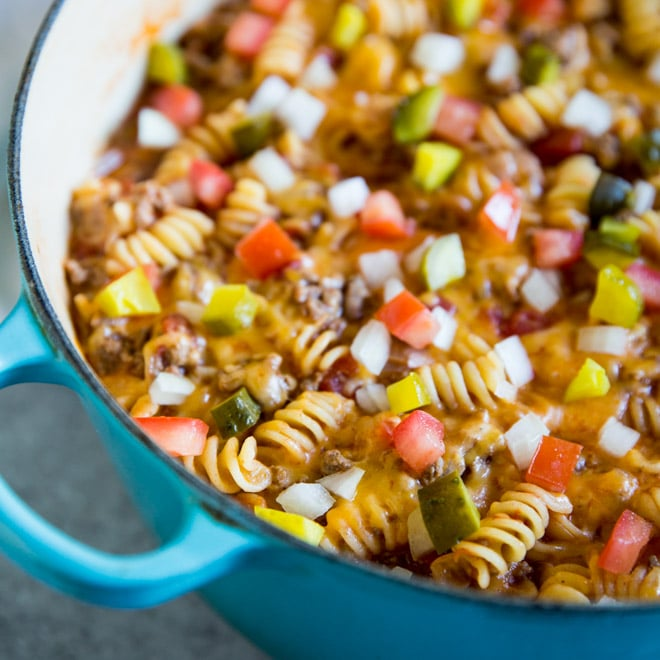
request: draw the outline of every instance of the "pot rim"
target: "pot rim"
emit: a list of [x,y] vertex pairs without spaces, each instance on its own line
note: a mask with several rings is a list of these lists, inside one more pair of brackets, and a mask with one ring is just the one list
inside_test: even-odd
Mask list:
[[[413,589],[479,605],[508,608],[514,610],[545,612],[561,610],[575,613],[590,614],[615,608],[621,612],[621,603],[587,607],[561,603],[547,603],[509,596],[503,598],[494,593],[448,587],[423,576],[402,577],[392,573],[385,566],[369,561],[358,561],[342,555],[335,555],[306,543],[270,525],[250,513],[230,496],[222,493],[187,471],[183,465],[153,443],[110,394],[81,355],[59,320],[38,272],[34,255],[30,245],[24,210],[21,177],[21,151],[24,117],[36,68],[45,44],[56,21],[67,0],[53,0],[34,38],[21,74],[13,105],[9,134],[7,167],[10,214],[16,240],[25,293],[38,319],[40,327],[53,347],[63,355],[92,393],[98,398],[129,434],[168,465],[185,486],[213,516],[224,522],[280,541],[330,564],[339,563],[350,569],[368,573],[372,576],[406,585]],[[657,605],[635,603],[626,605],[627,611],[657,609]]]

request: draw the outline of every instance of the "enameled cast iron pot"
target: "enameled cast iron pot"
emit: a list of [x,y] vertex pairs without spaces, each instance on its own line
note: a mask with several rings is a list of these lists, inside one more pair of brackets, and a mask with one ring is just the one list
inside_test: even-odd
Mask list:
[[35,41],[17,96],[10,138],[9,181],[13,220],[22,268],[23,290],[15,309],[0,327],[0,388],[19,382],[51,382],[66,385],[80,396],[142,513],[162,543],[156,550],[135,556],[105,554],[71,538],[34,513],[0,478],[0,549],[31,574],[69,594],[91,603],[120,608],[140,608],[157,604],[199,588],[210,605],[239,630],[271,655],[286,658],[400,658],[417,657],[502,658],[660,658],[660,607],[596,607],[582,609],[497,600],[484,594],[444,591],[428,581],[400,579],[377,567],[363,567],[304,545],[266,526],[230,499],[199,483],[144,436],[101,386],[80,353],[74,337],[62,267],[68,236],[67,206],[71,190],[82,181],[111,129],[129,109],[143,78],[146,48],[154,37],[173,38],[214,3],[209,0],[57,0]]

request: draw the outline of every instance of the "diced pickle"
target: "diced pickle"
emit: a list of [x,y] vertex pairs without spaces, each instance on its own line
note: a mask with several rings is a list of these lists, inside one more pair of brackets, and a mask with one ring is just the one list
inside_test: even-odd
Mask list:
[[413,172],[413,180],[424,190],[429,192],[435,190],[445,183],[452,175],[459,165],[463,155],[462,151],[454,146],[441,142],[424,142],[418,146],[416,151]]
[[580,369],[577,374],[570,383],[565,393],[564,400],[567,403],[583,399],[604,396],[610,390],[610,383],[604,368],[596,362],[590,358],[587,358]]
[[216,423],[219,432],[223,438],[229,438],[237,435],[248,429],[256,424],[261,414],[261,409],[258,403],[254,401],[244,386],[230,397],[219,404],[212,409],[211,413]]
[[484,0],[448,0],[446,8],[448,20],[455,27],[462,30],[468,29],[474,25],[480,17],[483,10]]
[[437,86],[429,86],[404,99],[396,109],[393,122],[393,132],[395,140],[403,145],[420,141],[430,134],[441,107],[444,95],[443,90]]
[[596,319],[612,324],[630,328],[639,320],[643,310],[644,301],[638,286],[615,265],[607,265],[599,271],[595,295],[589,310],[590,316]]
[[413,410],[421,407],[430,404],[431,400],[425,387],[419,375],[415,373],[411,373],[406,377],[388,386],[386,390],[387,395],[390,406],[393,412],[399,414]]
[[162,43],[158,42],[153,44],[150,49],[148,57],[147,70],[147,77],[150,82],[165,84],[173,84],[186,82],[187,74],[187,69],[183,54],[180,48],[175,45]]
[[272,131],[272,117],[270,113],[263,113],[261,114],[249,117],[241,121],[233,127],[231,134],[237,152],[240,157],[248,157],[260,149],[267,141]]
[[142,267],[137,267],[106,285],[95,297],[95,302],[107,317],[111,317],[148,315],[160,313],[161,307],[157,297]]
[[443,553],[449,550],[461,540],[465,538],[478,529],[480,525],[480,515],[463,481],[458,472],[454,471],[437,479],[419,490],[418,495],[423,519],[435,548],[438,553]]
[[[614,265],[622,269],[626,268],[638,258],[640,251],[639,246],[634,242],[625,241],[620,239],[626,232],[618,232],[599,229],[599,231],[588,231],[585,236],[583,251],[584,257],[594,268],[601,269],[608,265]],[[629,226],[635,231],[637,227]],[[612,221],[622,225],[623,223]],[[628,235],[632,236],[632,232]]]
[[538,43],[533,43],[524,52],[521,70],[521,78],[526,85],[539,85],[553,82],[559,77],[561,68],[559,57],[548,48],[542,44]]
[[365,14],[356,4],[344,3],[337,10],[334,22],[331,28],[329,36],[329,40],[332,46],[340,50],[349,50],[365,32],[367,27],[367,20]]
[[215,335],[230,335],[248,327],[252,324],[259,306],[259,300],[245,284],[233,284],[218,286],[213,293],[211,298],[202,315],[202,321]]

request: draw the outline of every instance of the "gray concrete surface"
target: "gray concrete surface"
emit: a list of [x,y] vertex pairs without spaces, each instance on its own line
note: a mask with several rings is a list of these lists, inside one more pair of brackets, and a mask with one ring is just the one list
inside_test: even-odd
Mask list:
[[[150,547],[150,539],[134,512],[79,403],[71,393],[61,388],[28,384],[0,390],[0,473],[39,512],[74,536],[108,551],[121,552],[139,551]],[[151,610],[139,612],[118,612],[82,604],[58,593],[29,577],[0,555],[0,660],[87,660],[109,660],[226,658],[257,660],[265,657],[193,595]],[[19,281],[4,184],[6,138],[12,99],[21,68],[33,36],[50,0],[0,0],[0,180],[0,320],[4,317],[16,299]]]

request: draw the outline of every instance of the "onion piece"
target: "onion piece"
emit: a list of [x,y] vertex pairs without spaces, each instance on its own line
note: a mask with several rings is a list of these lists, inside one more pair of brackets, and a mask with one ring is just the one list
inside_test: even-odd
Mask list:
[[505,83],[515,77],[518,73],[520,65],[520,59],[517,50],[510,44],[506,43],[500,45],[495,52],[486,71],[486,78],[489,83],[493,85],[497,85]]
[[466,55],[465,46],[460,38],[446,34],[438,33],[425,33],[414,42],[410,57],[412,63],[423,70],[439,74],[446,74],[457,70],[462,64]]
[[494,349],[502,361],[503,365],[511,383],[517,387],[522,387],[533,379],[534,375],[533,369],[526,350],[518,335],[513,335],[495,344]]
[[250,167],[270,192],[280,192],[286,190],[294,184],[296,178],[294,173],[285,159],[281,156],[271,147],[266,147],[253,155],[249,162]]
[[376,319],[372,319],[363,326],[358,332],[353,340],[350,349],[351,354],[355,360],[365,367],[372,374],[377,375],[381,373],[389,358],[391,346],[391,337],[389,332],[384,324]]
[[331,474],[316,481],[332,493],[347,500],[351,501],[354,499],[358,485],[365,473],[363,469],[355,466],[344,471]]
[[177,144],[181,137],[180,129],[167,117],[155,109],[145,107],[140,110],[138,114],[137,125],[137,142],[142,148],[165,149],[170,148]]
[[407,272],[413,274],[418,274],[420,271],[424,256],[426,252],[435,241],[437,239],[432,236],[427,236],[422,242],[405,256],[403,262],[404,267]]
[[504,437],[507,445],[516,465],[521,471],[527,469],[544,435],[548,435],[550,431],[543,421],[538,417],[532,413],[528,413],[516,422],[505,432]]
[[181,300],[175,302],[176,311],[182,315],[194,325],[198,325],[202,322],[202,318],[206,305],[204,304],[192,301]]
[[374,252],[362,253],[358,259],[358,267],[369,289],[373,291],[383,286],[390,279],[401,279],[402,275],[399,265],[399,255],[392,250],[385,249]]
[[386,391],[386,387],[380,383],[368,383],[356,390],[355,395],[356,402],[360,409],[367,414],[374,415],[380,412],[389,410],[390,406]]
[[364,178],[359,176],[345,179],[332,186],[328,191],[328,200],[333,214],[339,217],[349,217],[358,213],[363,209],[371,193],[369,188]]
[[435,550],[434,546],[422,516],[420,507],[418,507],[409,514],[407,522],[408,540],[411,553],[413,559],[417,560]]
[[442,307],[438,306],[431,310],[431,313],[438,322],[440,329],[433,340],[432,344],[439,349],[449,351],[453,344],[456,333],[458,327],[458,323],[454,316]]
[[558,303],[561,297],[560,292],[556,285],[556,281],[552,276],[548,276],[544,270],[534,268],[525,280],[520,288],[520,292],[525,302],[538,311],[544,313],[548,311]]
[[655,201],[656,193],[656,189],[650,182],[643,180],[637,180],[634,184],[630,194],[631,206],[631,210],[637,214],[641,214],[652,209]]
[[610,417],[603,425],[599,431],[598,436],[598,446],[604,451],[612,456],[619,458],[623,457],[636,444],[640,437],[640,433],[634,429],[622,424],[619,420],[614,417]]
[[611,107],[603,98],[588,90],[582,89],[573,96],[565,108],[560,121],[564,127],[582,129],[593,137],[599,137],[609,130],[613,122],[613,115]]
[[160,372],[151,384],[149,388],[149,395],[153,403],[160,405],[178,405],[184,402],[187,397],[195,390],[195,384],[187,378],[183,376],[167,372]]
[[313,520],[325,514],[334,504],[335,500],[325,487],[318,483],[296,483],[281,492],[276,499],[285,512],[300,515]]
[[280,105],[291,91],[290,85],[282,78],[276,75],[268,75],[262,82],[251,97],[246,109],[246,115],[251,116],[272,112]]
[[399,566],[393,566],[391,569],[391,573],[400,577],[405,578],[410,578],[413,576],[413,572],[403,567]]
[[302,88],[294,88],[286,97],[275,110],[276,116],[289,128],[303,140],[308,140],[313,136],[327,111],[326,105],[321,101]]
[[577,350],[587,352],[621,356],[626,353],[628,338],[628,331],[625,327],[609,326],[593,326],[583,327],[578,330],[577,345]]
[[300,80],[300,84],[304,87],[310,89],[328,89],[334,87],[337,82],[337,75],[332,67],[329,59],[326,55],[321,53],[315,56],[304,71]]
[[399,278],[395,277],[391,277],[384,282],[383,289],[383,301],[388,302],[391,300],[404,290],[405,290],[405,286]]

